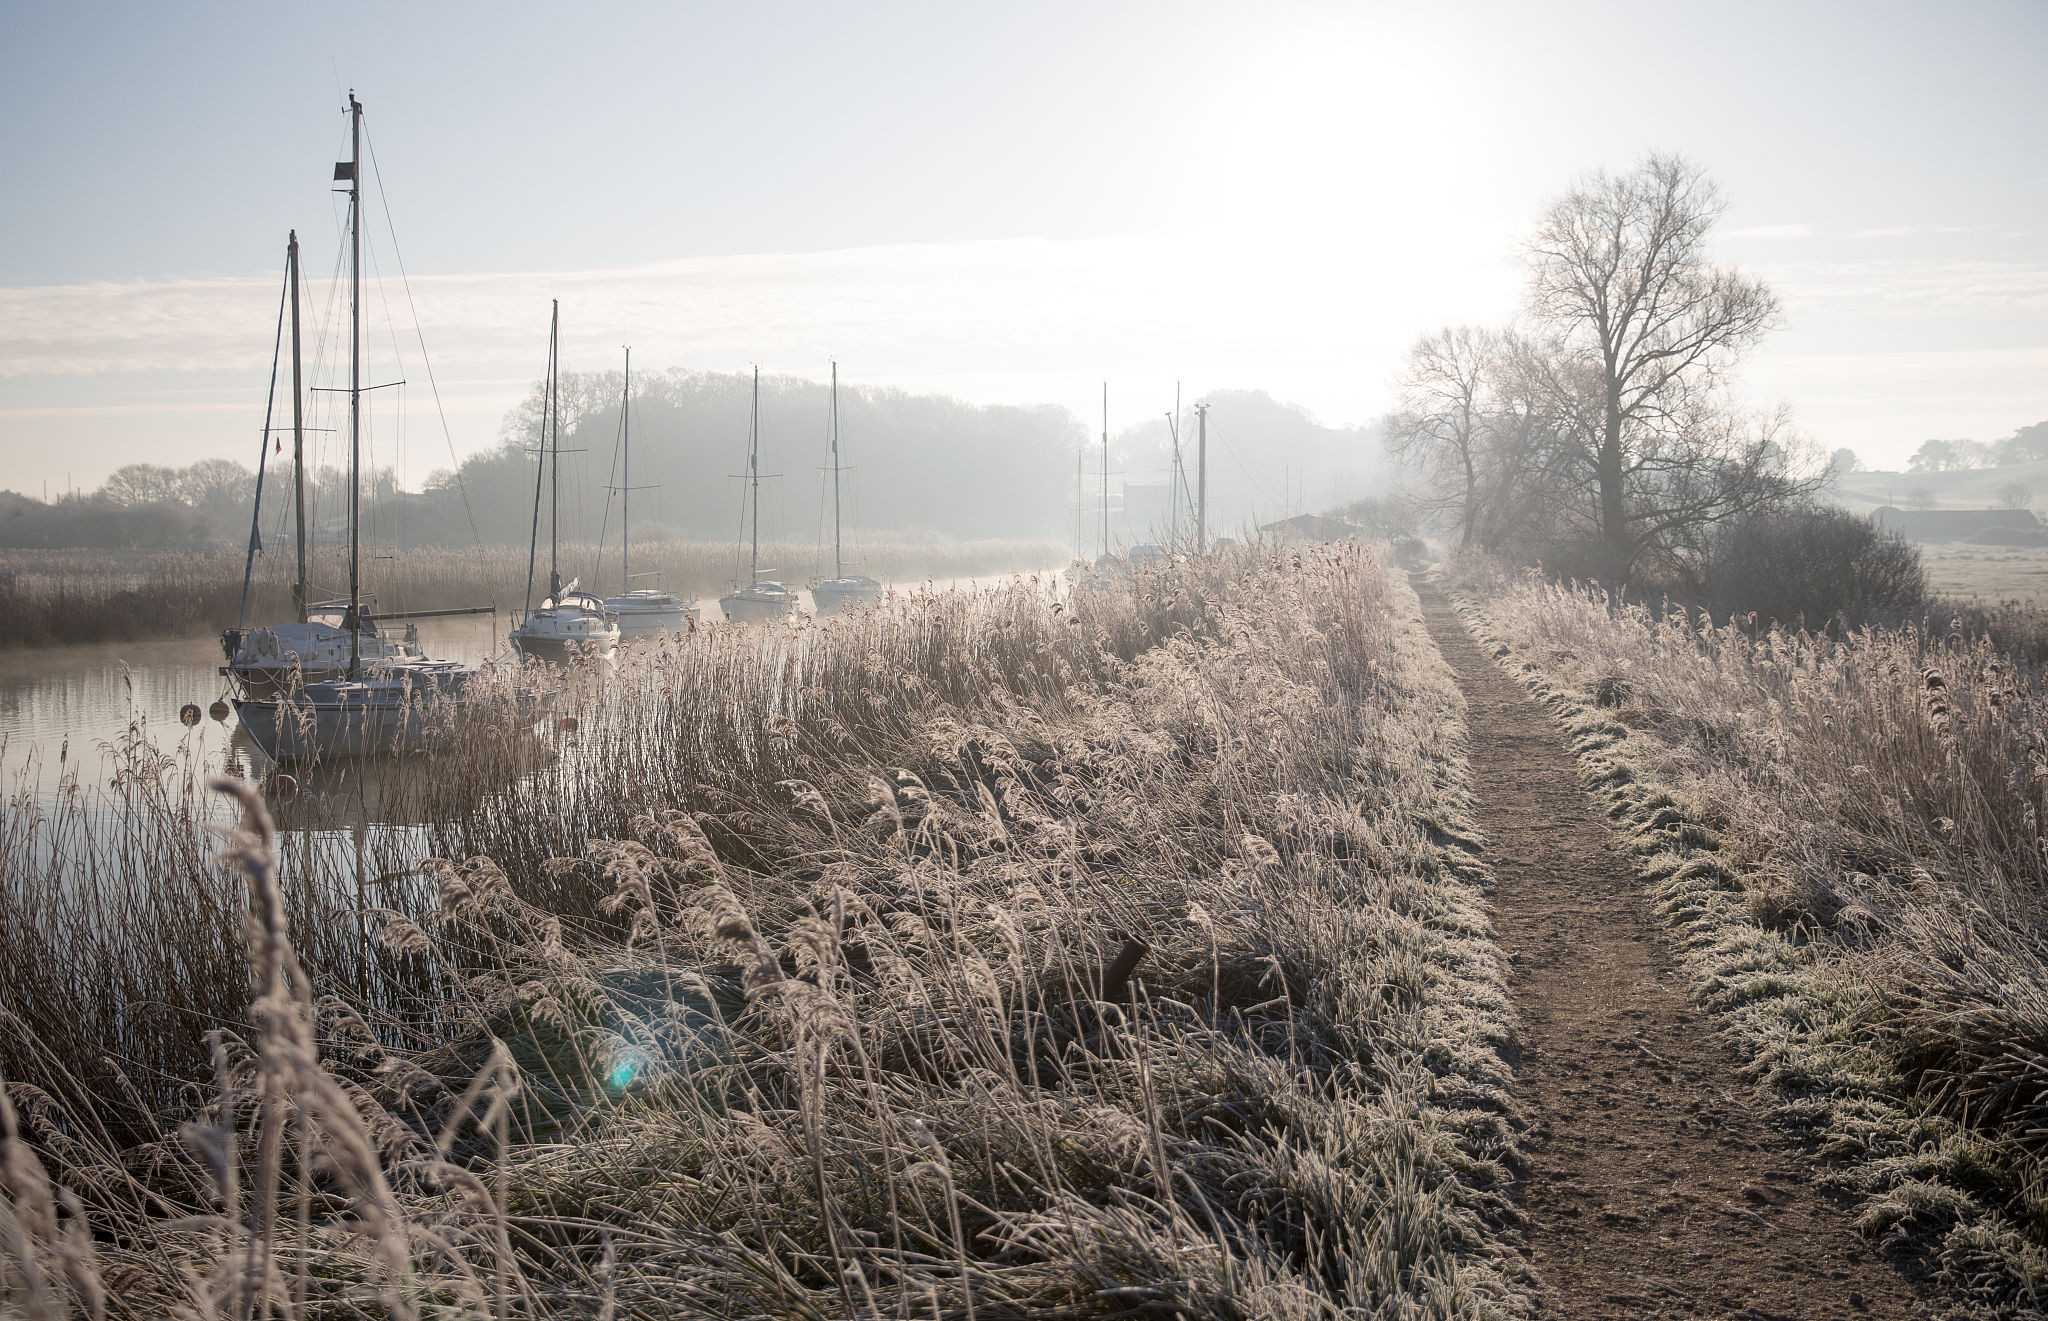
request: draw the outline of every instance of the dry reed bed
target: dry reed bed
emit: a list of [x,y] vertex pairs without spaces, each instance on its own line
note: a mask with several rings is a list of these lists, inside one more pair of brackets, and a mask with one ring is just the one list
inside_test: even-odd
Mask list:
[[[238,624],[244,568],[243,550],[224,547],[188,552],[139,552],[0,550],[0,647],[147,639],[209,632]],[[527,547],[494,546],[477,548],[420,547],[369,552],[363,568],[364,588],[392,611],[492,605],[511,611],[526,601]],[[859,569],[884,581],[908,584],[1048,568],[1064,561],[1062,543],[1024,540],[953,541],[935,538],[922,541],[870,541],[853,548]],[[634,549],[635,587],[657,585],[679,596],[710,600],[729,588],[747,568],[730,543],[642,539]],[[289,615],[290,543],[276,541],[256,566],[252,591],[252,622]],[[793,584],[830,573],[829,547],[771,542],[762,547],[764,574],[772,568]],[[313,599],[347,596],[347,566],[341,548],[328,546],[314,553]],[[580,574],[588,586],[598,557],[595,544],[571,543],[560,548],[565,578]],[[616,545],[605,551],[604,591],[620,591]],[[537,593],[545,594],[547,552],[539,554]]]
[[[257,994],[245,1027],[215,1035],[213,1080],[179,1133],[117,1151],[42,1091],[15,1083],[5,1138],[0,1256],[24,1313],[90,1310],[95,1289],[122,1315],[701,1315],[1479,1317],[1527,1313],[1506,1198],[1508,1009],[1467,835],[1461,703],[1408,590],[1358,549],[1291,556],[1246,548],[1053,597],[1035,584],[916,596],[871,615],[761,634],[712,629],[632,662],[582,712],[573,748],[434,828],[446,860],[421,863],[431,903],[378,915],[384,945],[432,974],[365,1008],[303,981],[262,822],[234,844],[252,895],[246,954]],[[1132,938],[1147,952],[1127,984],[1109,966]]]
[[1832,1179],[1861,1196],[1859,1226],[1894,1250],[1923,1258],[1966,1315],[2035,1317],[2048,1297],[2048,939],[2048,842],[2040,825],[2048,791],[2048,699],[2039,670],[1978,639],[1916,627],[1861,630],[1839,638],[1777,629],[1760,632],[1471,565],[1461,606],[1470,625],[1567,726],[1585,778],[1630,835],[1653,902],[1672,925],[1699,994],[1787,1116],[1811,1135]]

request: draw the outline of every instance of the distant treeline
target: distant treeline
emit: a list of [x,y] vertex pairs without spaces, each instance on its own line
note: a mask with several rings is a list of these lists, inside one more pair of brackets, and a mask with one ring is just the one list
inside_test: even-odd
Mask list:
[[2048,459],[2048,420],[2021,428],[2003,440],[1989,444],[1967,439],[1932,439],[1924,441],[1909,461],[1909,470],[1916,472],[1941,472],[2009,466]]
[[[1100,439],[1063,406],[977,406],[946,397],[842,384],[838,407],[849,535],[1072,540],[1085,521],[1091,549],[1100,524]],[[738,537],[752,377],[676,369],[633,377],[631,512],[635,533],[707,541]],[[166,550],[246,543],[256,477],[241,463],[211,458],[180,469],[140,463],[117,470],[100,490],[49,503],[0,491],[0,547]],[[1252,390],[1211,394],[1209,486],[1212,528],[1224,532],[1372,491],[1380,462],[1377,441],[1367,430],[1325,427],[1301,409]],[[378,546],[524,545],[533,530],[542,396],[538,385],[507,415],[499,443],[405,492],[383,468],[365,478],[366,540]],[[779,375],[761,379],[762,537],[799,544],[829,538],[828,386]],[[562,390],[561,536],[583,542],[617,538],[623,475],[615,468],[623,379],[619,372],[565,375]],[[1113,540],[1142,540],[1170,509],[1168,429],[1164,416],[1118,431],[1111,452]],[[309,472],[308,521],[316,543],[334,544],[344,533],[346,472],[328,463]],[[266,546],[292,536],[289,454],[269,458],[261,532]],[[1195,428],[1192,401],[1182,416],[1192,498]],[[1084,514],[1076,520],[1077,457]]]

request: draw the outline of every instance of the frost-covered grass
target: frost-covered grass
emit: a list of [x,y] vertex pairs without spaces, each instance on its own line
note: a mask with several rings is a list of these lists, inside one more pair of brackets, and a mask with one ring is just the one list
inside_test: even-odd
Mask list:
[[1370,551],[1237,549],[1054,596],[1034,583],[916,597],[824,626],[684,638],[629,664],[580,720],[580,755],[548,763],[439,830],[449,857],[417,860],[422,901],[373,915],[385,957],[408,961],[404,996],[369,1005],[330,992],[299,965],[260,800],[231,847],[248,880],[249,1013],[213,1036],[211,1076],[146,1140],[117,1144],[96,1126],[93,1096],[11,1079],[0,1123],[0,1283],[21,1315],[443,1315],[1491,1317],[1530,1311],[1507,1202],[1509,1012],[1469,836],[1460,698],[1407,590]]
[[1651,899],[1670,923],[1700,996],[1788,1116],[1808,1131],[1833,1178],[1860,1195],[1859,1228],[1901,1250],[1924,1255],[1963,1311],[1988,1316],[2035,1315],[2048,1295],[2048,1166],[2048,839],[2048,699],[2040,671],[1979,640],[1909,628],[1863,630],[1840,638],[1774,629],[1760,633],[1481,566],[1465,567],[1461,608],[1474,633],[1565,722],[1587,782],[1632,841]]

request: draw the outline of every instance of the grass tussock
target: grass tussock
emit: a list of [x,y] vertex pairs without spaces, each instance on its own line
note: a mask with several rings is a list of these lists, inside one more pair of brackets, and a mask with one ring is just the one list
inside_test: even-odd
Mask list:
[[149,1134],[121,1139],[59,1065],[89,1051],[10,1052],[0,1139],[0,1273],[23,1315],[446,1315],[1487,1317],[1528,1313],[1506,1196],[1508,1007],[1469,846],[1459,697],[1406,589],[1369,552],[1238,549],[1053,596],[1034,583],[907,597],[878,612],[777,632],[708,631],[636,657],[584,704],[574,738],[534,766],[485,765],[506,743],[473,747],[475,781],[517,770],[508,785],[436,812],[408,878],[356,912],[403,976],[350,989],[327,962],[348,950],[293,912],[292,855],[251,793],[215,877],[235,876],[246,898],[203,940],[233,945],[245,1004],[208,1034],[204,1071]]
[[[239,623],[245,555],[239,547],[182,552],[0,550],[0,648],[146,639],[211,633]],[[469,548],[418,547],[365,555],[364,585],[383,610],[402,611],[489,605],[518,610],[526,599],[528,551],[524,545]],[[886,582],[909,584],[1050,568],[1066,558],[1061,543],[1023,540],[956,541],[934,537],[922,541],[864,541],[857,549],[858,569]],[[635,583],[711,604],[747,570],[730,543],[642,539],[634,548]],[[290,615],[290,547],[281,543],[257,563],[251,597],[252,623]],[[769,542],[762,547],[763,567],[795,585],[830,573],[831,558],[816,546]],[[330,546],[316,552],[309,575],[313,600],[347,597],[347,565],[342,549]],[[589,586],[598,557],[594,544],[568,544],[561,549],[564,578],[577,575]],[[607,550],[605,574],[594,577],[606,592],[620,591],[616,545]],[[538,592],[545,593],[546,554],[540,556]]]
[[2048,693],[2041,669],[1977,636],[1918,627],[1860,629],[1840,636],[1720,625],[1681,610],[1656,611],[1603,593],[1477,568],[1468,574],[1466,620],[1567,725],[1585,777],[1633,838],[1642,876],[1685,953],[1698,995],[1718,1013],[1758,1079],[1810,1134],[1838,1181],[1863,1195],[1859,1226],[1900,1251],[1921,1254],[1971,1315],[2038,1316],[2048,1287],[2048,831]]

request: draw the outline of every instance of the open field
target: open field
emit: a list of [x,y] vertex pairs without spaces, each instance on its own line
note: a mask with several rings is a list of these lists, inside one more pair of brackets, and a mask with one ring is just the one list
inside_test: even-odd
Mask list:
[[1694,992],[1837,1184],[1858,1198],[1858,1227],[1946,1287],[1971,1316],[2035,1316],[2048,1296],[2048,1147],[2048,1069],[2048,954],[2041,941],[2048,863],[2040,822],[2048,806],[2048,697],[2040,669],[1973,639],[1910,628],[1860,631],[1841,638],[1773,630],[1759,636],[1533,579],[1473,569],[1466,617],[1506,668],[1538,693],[1570,730],[1584,780],[1623,827],[1643,883],[1683,954]]
[[[0,550],[0,647],[141,639],[211,632],[236,625],[242,598],[245,552],[225,548],[201,553]],[[488,605],[515,611],[527,601],[528,551],[523,545],[466,549],[420,548],[366,554],[361,581],[381,609],[396,611]],[[869,541],[849,550],[849,564],[887,583],[905,584],[1051,569],[1067,558],[1063,543],[1004,540],[958,542],[934,539],[916,542]],[[713,599],[739,581],[747,566],[728,542],[646,541],[634,550],[635,586],[657,585],[679,597]],[[276,546],[257,565],[250,596],[251,622],[291,615],[289,546]],[[762,573],[797,585],[812,578],[820,563],[818,546],[769,543],[762,545]],[[312,600],[347,597],[349,579],[343,550],[328,546],[312,559]],[[578,574],[589,587],[597,557],[595,545],[569,544],[560,548],[564,579]],[[597,583],[607,593],[620,591],[618,549],[612,547]],[[535,604],[546,591],[547,553],[543,547],[536,569]],[[829,546],[823,560],[824,576],[830,576]]]
[[[134,785],[130,825],[98,840],[91,885],[65,875],[64,819],[14,820],[0,863],[7,912],[40,915],[5,931],[9,1075],[0,1259],[9,1298],[26,1314],[649,1316],[1514,1316],[1532,1306],[1508,1208],[1510,1019],[1470,841],[1460,699],[1407,590],[1368,551],[1242,549],[1052,596],[1036,583],[906,597],[874,613],[785,631],[715,630],[644,655],[583,706],[573,747],[532,767],[508,764],[514,740],[489,732],[422,778],[430,844],[321,900],[254,797],[227,864],[196,843],[189,794]],[[196,1084],[157,1101],[165,1078],[77,1079],[106,1050]],[[128,996],[160,1002],[124,1023],[90,998],[113,975]]]
[[1979,546],[1958,543],[1919,545],[1930,588],[1939,593],[1986,604],[2014,601],[2034,609],[2048,609],[2048,548],[2018,548]]

